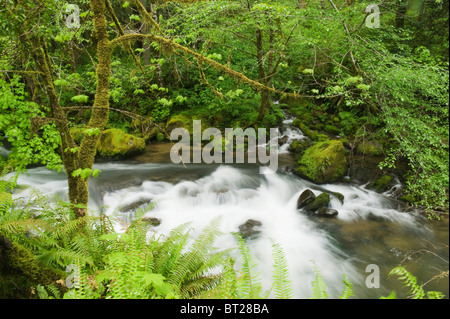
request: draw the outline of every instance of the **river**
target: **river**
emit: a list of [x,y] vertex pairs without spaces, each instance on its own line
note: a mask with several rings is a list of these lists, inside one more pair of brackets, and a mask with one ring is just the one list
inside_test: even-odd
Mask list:
[[[217,239],[216,246],[221,249],[237,248],[237,240],[231,233],[239,231],[239,227],[251,219],[262,223],[257,229],[258,233],[246,241],[258,265],[264,288],[269,289],[271,282],[272,259],[271,250],[273,242],[279,243],[284,250],[296,298],[310,298],[315,266],[319,270],[327,286],[327,291],[331,298],[337,298],[343,289],[343,274],[347,275],[351,282],[357,298],[379,298],[395,290],[400,298],[406,297],[405,290],[397,279],[386,277],[390,270],[402,262],[423,283],[448,268],[448,221],[429,221],[421,215],[400,212],[399,203],[385,194],[379,194],[360,185],[334,183],[320,186],[295,176],[282,168],[295,160],[289,152],[282,152],[279,156],[279,171],[275,174],[259,174],[259,166],[255,164],[188,164],[184,167],[170,162],[169,152],[171,143],[147,145],[145,153],[124,161],[96,163],[95,168],[101,169],[101,174],[90,182],[90,214],[97,214],[101,211],[113,218],[117,232],[124,231],[139,207],[144,208],[153,202],[154,206],[145,216],[159,219],[161,223],[150,230],[162,234],[168,234],[171,229],[185,222],[191,222],[192,234],[196,235],[215,218],[220,216],[220,229],[223,234]],[[66,176],[40,167],[30,169],[18,179],[18,185],[28,185],[32,188],[21,187],[13,196],[17,198],[29,196],[33,188],[54,199],[67,200],[67,185]],[[343,204],[333,196],[329,205],[340,213],[336,218],[322,218],[309,216],[296,209],[297,198],[305,189],[310,189],[317,195],[324,191],[339,192],[344,195]],[[365,272],[368,265],[376,265],[380,270],[380,288],[369,288],[366,284],[367,277],[373,275],[372,271]],[[448,296],[448,278],[427,284],[426,290],[438,290]],[[238,258],[237,249],[232,254]]]

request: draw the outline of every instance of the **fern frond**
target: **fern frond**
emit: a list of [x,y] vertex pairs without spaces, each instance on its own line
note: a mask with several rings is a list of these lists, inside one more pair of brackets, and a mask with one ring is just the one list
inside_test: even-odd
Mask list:
[[190,223],[186,223],[179,226],[172,230],[169,234],[168,238],[162,241],[161,238],[156,240],[152,241],[154,245],[153,250],[153,272],[162,274],[167,277],[168,277],[178,262],[182,252],[186,247],[187,242],[189,234],[186,230],[189,224]]
[[348,276],[344,274],[343,277],[344,290],[339,298],[342,299],[348,299],[353,296],[354,296],[354,293],[351,282],[350,281],[348,278]]
[[328,297],[328,293],[327,295],[326,288],[327,288],[322,276],[321,276],[320,272],[315,263],[314,264],[314,268],[315,278],[312,283],[312,294],[311,299],[327,299]]
[[224,263],[221,281],[217,288],[217,292],[220,299],[236,299],[238,298],[236,273],[234,269],[234,260],[229,256]]
[[207,257],[211,250],[212,246],[219,234],[219,230],[218,226],[219,220],[215,218],[208,226],[204,228],[198,237],[185,254],[184,252],[180,257],[178,262],[172,270],[168,278],[169,282],[180,285],[190,277],[197,276],[199,272],[202,272],[206,270],[203,264],[207,259]]
[[411,298],[416,299],[424,299],[426,295],[421,284],[420,286],[417,281],[417,278],[414,276],[407,270],[403,267],[402,266],[398,266],[398,267],[393,268],[388,275],[388,277],[394,275],[398,276],[398,279],[404,283],[404,287],[408,287],[410,289],[409,292]]
[[260,298],[261,290],[262,290],[260,274],[257,271],[257,264],[250,253],[249,249],[246,244],[244,239],[239,235],[237,235],[240,255],[243,261],[241,272],[241,276],[238,281],[238,287],[239,297],[245,299],[253,299]]
[[273,257],[273,268],[272,272],[273,278],[273,288],[276,299],[289,299],[293,298],[293,292],[292,283],[289,277],[289,273],[285,255],[283,250],[280,244],[274,243],[272,247],[273,249],[272,255]]

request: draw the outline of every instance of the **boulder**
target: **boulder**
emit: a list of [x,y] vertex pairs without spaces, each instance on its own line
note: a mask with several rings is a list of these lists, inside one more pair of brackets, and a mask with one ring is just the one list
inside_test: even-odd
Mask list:
[[153,217],[144,217],[143,216],[142,221],[151,226],[159,226],[161,224],[161,220],[157,218]]
[[325,125],[323,128],[324,131],[331,134],[338,135],[341,131],[341,129],[340,129],[334,125]]
[[280,146],[286,144],[289,138],[289,136],[285,135],[283,136],[278,139],[278,143]]
[[165,141],[166,137],[164,133],[157,133],[156,138],[157,141],[160,142],[161,142]]
[[309,147],[311,146],[310,143],[311,143],[310,140],[305,140],[301,141],[297,140],[295,140],[290,144],[289,149],[289,151],[295,153],[301,153]]
[[342,142],[338,140],[328,140],[317,143],[306,150],[298,162],[298,165],[295,171],[295,173],[302,177],[310,180],[318,184],[322,184],[335,182],[345,176],[347,169],[347,160]]
[[337,210],[325,207],[323,207],[319,209],[314,213],[319,217],[334,217],[338,215],[338,211]]
[[145,143],[144,139],[128,134],[123,131],[119,129],[107,129],[101,133],[100,141],[97,147],[98,154],[102,157],[107,158],[121,159],[141,152],[145,149]]
[[239,232],[243,238],[247,238],[252,237],[260,233],[260,230],[255,229],[255,227],[259,227],[263,224],[259,221],[251,219],[249,219],[243,224],[239,226]]
[[356,149],[358,153],[367,156],[382,156],[384,152],[383,151],[383,146],[377,141],[364,140],[358,144]]
[[137,209],[138,208],[143,205],[148,204],[151,202],[151,199],[144,199],[146,198],[135,201],[129,204],[123,205],[119,207],[119,211],[124,212],[132,211]]
[[342,205],[344,202],[344,200],[345,198],[343,194],[338,192],[330,192],[330,194],[338,199],[341,203]]
[[315,194],[310,190],[308,189],[304,191],[303,191],[299,197],[297,201],[297,209],[301,209],[315,200],[316,198]]
[[388,175],[383,175],[383,176],[376,180],[368,184],[367,188],[372,189],[376,191],[381,193],[388,190],[388,187],[393,179],[392,176]]
[[182,114],[176,114],[178,115],[173,115],[167,122],[166,127],[166,131],[169,135],[173,129],[178,128],[183,128],[187,129],[192,135],[193,126],[192,123],[192,119]]
[[322,208],[328,207],[328,206],[330,202],[330,194],[323,192],[325,193],[322,193],[318,196],[311,202],[304,207],[304,210],[308,212],[315,212]]

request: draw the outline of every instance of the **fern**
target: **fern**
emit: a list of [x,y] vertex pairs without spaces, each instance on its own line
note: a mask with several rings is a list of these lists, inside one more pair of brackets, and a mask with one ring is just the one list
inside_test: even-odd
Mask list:
[[275,295],[276,299],[289,299],[293,298],[293,292],[292,283],[289,276],[288,268],[284,252],[280,244],[273,243],[273,272],[273,288]]
[[239,298],[246,299],[251,299],[260,298],[262,290],[260,275],[257,271],[257,265],[255,261],[250,253],[249,249],[246,245],[245,240],[238,234],[238,239],[240,255],[243,261],[241,272],[241,276],[238,280],[238,292]]
[[347,275],[344,274],[343,277],[344,290],[343,291],[339,298],[342,299],[348,299],[353,296],[354,296],[354,292],[352,286],[352,285],[347,276]]
[[217,238],[220,232],[218,227],[219,219],[214,219],[201,233],[191,246],[185,253],[181,254],[177,261],[173,263],[173,267],[168,276],[168,281],[180,287],[183,296],[188,297],[199,293],[199,284],[201,281],[205,289],[209,289],[218,283],[218,276],[205,275],[211,270],[222,263],[222,259],[219,257],[225,253],[222,252],[211,253],[213,244]]
[[416,299],[426,299],[424,298],[433,299],[441,299],[445,296],[440,292],[435,291],[431,291],[425,292],[422,285],[419,284],[416,277],[403,267],[399,266],[392,269],[388,275],[388,277],[394,275],[398,276],[398,279],[403,282],[404,286],[409,288],[409,294],[410,294],[409,298]]
[[311,299],[327,299],[328,295],[326,291],[326,285],[320,272],[315,263],[314,264],[314,268],[315,278],[312,283],[312,294]]
[[222,275],[222,279],[219,286],[217,288],[217,293],[220,299],[237,299],[238,297],[237,282],[236,273],[234,269],[234,262],[233,258],[229,257],[225,259]]

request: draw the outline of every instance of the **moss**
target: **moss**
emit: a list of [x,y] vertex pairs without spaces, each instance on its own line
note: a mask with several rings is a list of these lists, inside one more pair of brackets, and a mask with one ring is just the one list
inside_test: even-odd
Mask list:
[[366,141],[368,140],[360,142],[357,146],[357,152],[364,155],[369,156],[382,156],[383,154],[383,147],[379,142],[375,141]]
[[338,135],[341,131],[342,130],[337,127],[333,125],[325,125],[323,128],[324,131],[332,134]]
[[305,210],[309,212],[313,212],[319,210],[317,209],[323,208],[328,206],[330,201],[330,194],[323,192],[325,193],[322,193],[313,200],[310,204],[306,205]]
[[166,127],[166,131],[170,134],[171,131],[176,128],[183,128],[187,129],[192,135],[193,130],[193,126],[192,119],[189,117],[185,115],[181,114],[176,114],[178,115],[173,115],[167,122]]
[[44,265],[38,261],[30,251],[18,243],[12,242],[5,236],[0,233],[0,247],[2,263],[1,271],[2,275],[24,276],[33,282],[45,285],[56,284],[60,291],[66,291],[67,289],[61,285],[63,279],[67,274],[62,271],[57,270]]
[[164,133],[157,133],[156,137],[157,141],[161,142],[164,141],[165,141],[166,137]]
[[330,192],[331,194],[332,195],[338,199],[343,205],[344,201],[345,198],[343,194],[338,192]]
[[109,129],[102,132],[98,146],[98,151],[100,156],[110,158],[120,158],[140,152],[145,149],[145,143],[144,139],[136,137],[132,135],[126,133],[119,129]]
[[289,147],[289,151],[295,153],[300,153],[304,152],[307,148],[311,146],[310,143],[310,141],[302,141],[294,140]]
[[314,137],[313,136],[313,133],[306,124],[305,124],[298,118],[293,121],[292,125],[300,129],[304,135],[310,138]]
[[344,147],[350,147],[350,144],[348,139],[346,138],[342,138],[339,140],[343,143]]
[[313,132],[312,136],[313,140],[321,142],[326,141],[330,138],[328,136],[324,134],[320,134],[316,132]]
[[398,196],[398,200],[410,203],[410,204],[414,204],[417,200],[416,200],[415,196],[414,196],[410,194],[406,194],[404,195],[403,195],[399,197]]
[[378,192],[382,192],[386,191],[388,186],[392,180],[393,179],[392,176],[388,175],[384,175],[375,181],[370,183],[369,182],[368,188],[376,190]]
[[80,144],[85,134],[84,132],[84,128],[80,127],[71,127],[70,130],[70,134],[75,143]]
[[347,170],[347,158],[345,157],[343,143],[337,140],[328,140],[323,142],[320,142],[309,148],[305,152],[298,162],[298,166],[295,171],[299,175],[312,181],[319,184],[335,182],[344,176]]

